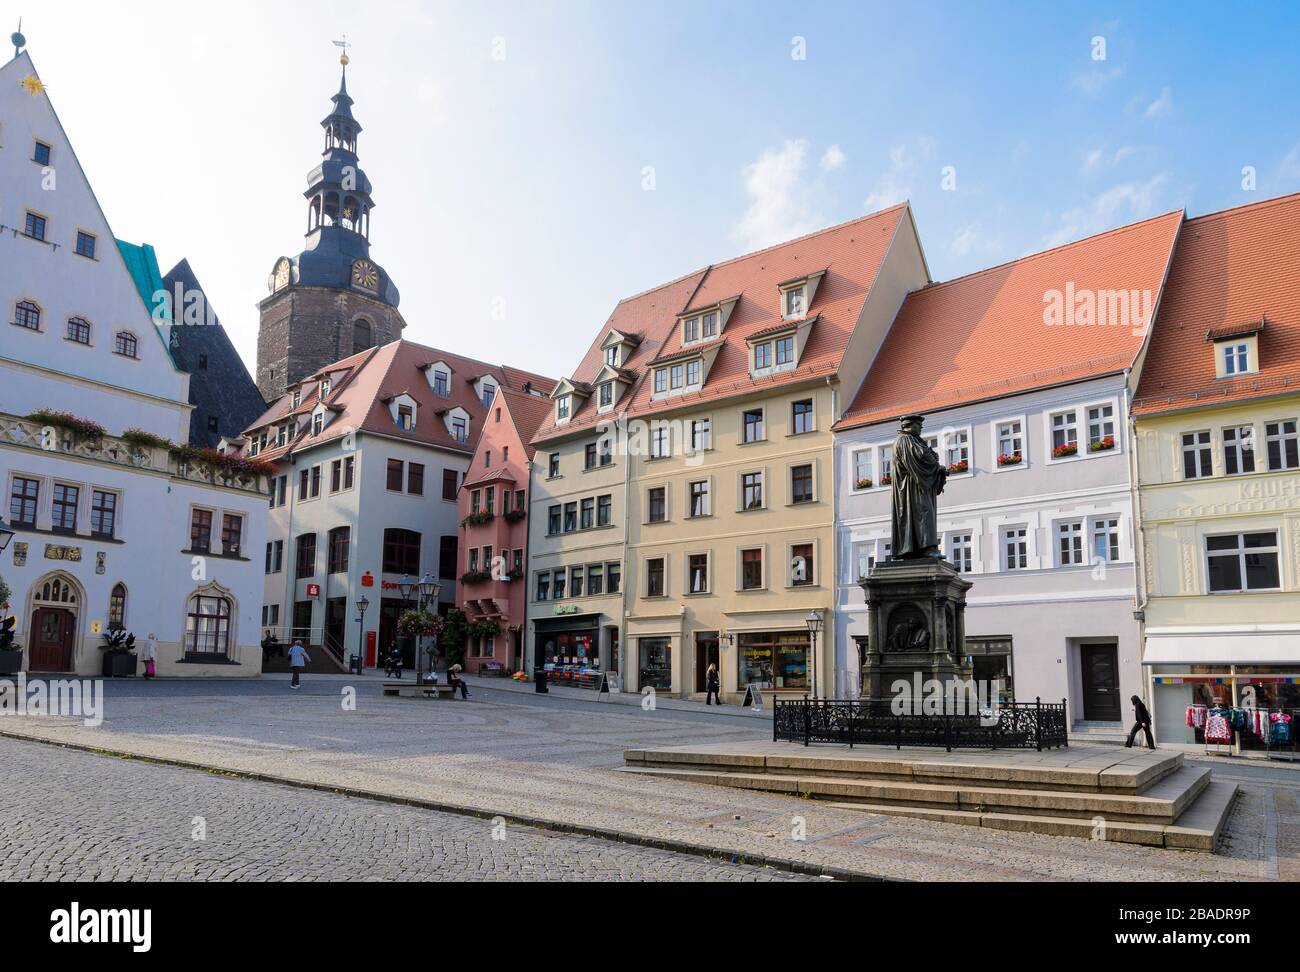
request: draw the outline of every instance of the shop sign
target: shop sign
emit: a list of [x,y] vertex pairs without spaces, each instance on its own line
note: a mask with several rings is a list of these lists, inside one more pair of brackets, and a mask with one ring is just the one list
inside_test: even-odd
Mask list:
[[558,606],[554,608],[554,614],[558,616],[565,615],[575,615],[581,612],[580,611],[579,607],[575,605],[569,606]]
[[369,571],[361,578],[361,586],[364,588],[373,588],[375,583],[374,576]]
[[310,598],[318,598],[321,593],[321,586],[318,584],[307,584],[307,596]]

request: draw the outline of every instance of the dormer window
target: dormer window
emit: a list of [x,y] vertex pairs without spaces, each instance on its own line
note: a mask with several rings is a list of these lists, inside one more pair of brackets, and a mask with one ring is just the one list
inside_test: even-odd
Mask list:
[[311,435],[316,436],[320,435],[324,427],[324,415],[323,411],[318,411],[312,416]]
[[664,368],[660,368],[655,371],[654,380],[654,390],[655,394],[662,394],[668,392],[668,369]]
[[408,405],[399,405],[397,412],[397,423],[400,428],[405,431],[411,431],[414,427],[414,411],[412,407]]
[[601,384],[599,388],[599,407],[604,408],[611,407],[614,403],[614,384],[611,380]]
[[466,418],[459,416],[453,416],[450,421],[450,429],[453,440],[463,443],[468,441],[468,423]]
[[435,394],[442,397],[450,397],[450,377],[448,373],[440,369],[434,371],[433,377],[432,388]]
[[557,400],[556,408],[557,420],[561,421],[568,420],[571,416],[571,397],[566,395]]
[[497,390],[494,383],[484,380],[481,385],[482,401],[485,407],[490,406],[492,401],[495,396]]
[[278,427],[276,431],[276,447],[281,448],[287,445],[290,432],[290,426],[286,424]]
[[774,342],[776,363],[778,366],[794,363],[794,336],[790,335],[779,339]]
[[806,289],[803,285],[786,291],[784,295],[785,304],[784,317],[790,319],[802,317],[806,309]]
[[702,316],[701,321],[701,338],[706,340],[717,336],[718,332],[718,316],[716,312],[711,312]]
[[754,346],[754,370],[758,371],[772,367],[772,345],[769,341]]
[[606,349],[605,356],[605,363],[611,367],[617,368],[621,365],[620,357],[621,359],[620,347],[616,345]]
[[686,321],[684,325],[684,332],[683,343],[690,343],[700,340],[700,318],[693,318]]
[[302,393],[300,389],[295,389],[292,398],[292,407],[296,409],[302,405]]
[[1223,358],[1223,375],[1230,376],[1249,373],[1252,369],[1250,363],[1250,348],[1248,342],[1235,342],[1222,346],[1221,351]]
[[331,380],[329,378],[325,378],[320,383],[319,396],[322,401],[329,396],[332,386]]

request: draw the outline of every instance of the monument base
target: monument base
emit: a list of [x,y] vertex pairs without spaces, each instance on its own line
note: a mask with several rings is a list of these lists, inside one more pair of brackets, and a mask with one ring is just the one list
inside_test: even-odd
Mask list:
[[880,699],[894,697],[896,682],[907,681],[911,693],[917,683],[963,681],[970,679],[972,670],[965,657],[965,621],[966,595],[972,586],[948,560],[935,557],[890,561],[877,565],[861,583],[868,606],[869,639],[863,659],[863,697]]

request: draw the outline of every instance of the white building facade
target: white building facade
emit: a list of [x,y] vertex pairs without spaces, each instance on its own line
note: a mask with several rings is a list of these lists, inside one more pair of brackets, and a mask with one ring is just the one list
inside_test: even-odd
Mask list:
[[168,349],[169,323],[156,323],[142,295],[161,283],[149,248],[119,247],[27,54],[21,54],[0,69],[0,249],[0,301],[6,310],[0,352],[0,481],[6,493],[2,514],[14,536],[0,559],[0,572],[11,590],[8,612],[15,616],[25,671],[95,675],[102,671],[101,635],[116,629],[159,640],[158,673],[164,676],[257,676],[262,671],[257,622],[263,587],[250,551],[260,549],[265,533],[267,479],[256,464],[237,465],[169,446],[187,441],[189,428],[188,375],[176,368]]
[[[977,680],[1005,680],[1008,696],[1016,700],[1066,701],[1074,722],[1121,723],[1127,698],[1142,691],[1139,627],[1134,618],[1136,599],[1129,444],[1125,435],[1128,392],[1123,374],[927,414],[924,434],[953,472],[938,507],[944,554],[975,585],[968,595],[967,650]],[[838,588],[838,692],[856,698],[860,689],[859,650],[869,631],[861,580],[876,563],[888,558],[891,526],[890,452],[898,431],[897,420],[839,433],[836,449]],[[1073,455],[1053,455],[1067,441],[1078,448]],[[1093,443],[1114,443],[1094,450]]]

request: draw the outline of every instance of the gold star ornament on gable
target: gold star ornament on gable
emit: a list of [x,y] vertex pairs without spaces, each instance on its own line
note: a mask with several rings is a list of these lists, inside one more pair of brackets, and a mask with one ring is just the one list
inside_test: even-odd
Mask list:
[[30,95],[34,97],[45,92],[45,87],[41,81],[34,75],[28,75],[19,83]]

